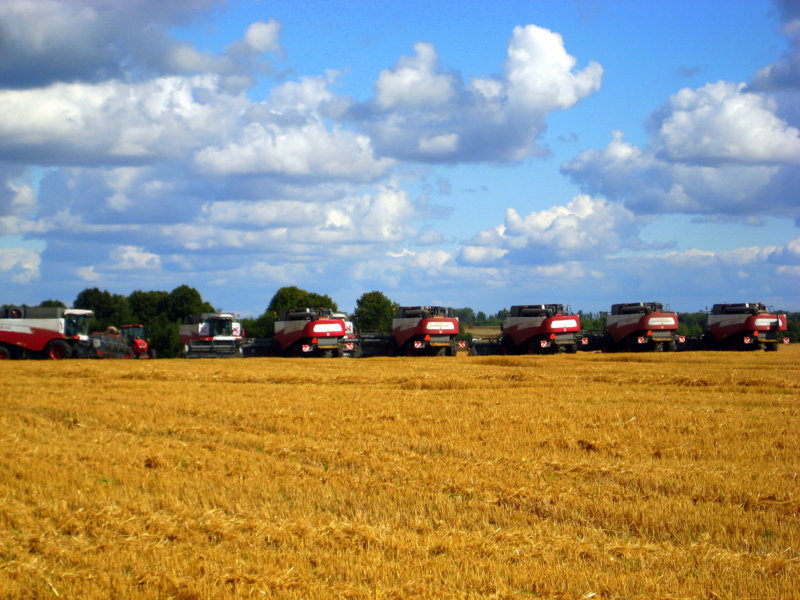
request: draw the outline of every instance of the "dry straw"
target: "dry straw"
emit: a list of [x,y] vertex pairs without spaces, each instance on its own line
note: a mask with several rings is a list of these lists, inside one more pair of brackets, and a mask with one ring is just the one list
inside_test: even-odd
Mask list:
[[290,359],[25,362],[0,362],[0,597],[5,598],[570,598],[798,598],[800,586],[800,365],[800,347],[787,347],[776,353],[704,353],[458,358]]

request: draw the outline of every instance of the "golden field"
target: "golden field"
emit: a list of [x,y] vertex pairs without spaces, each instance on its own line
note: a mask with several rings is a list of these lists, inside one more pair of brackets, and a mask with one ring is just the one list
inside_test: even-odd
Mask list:
[[800,346],[788,346],[775,353],[580,354],[555,356],[424,358],[211,360],[0,362],[0,598],[563,598],[800,598]]

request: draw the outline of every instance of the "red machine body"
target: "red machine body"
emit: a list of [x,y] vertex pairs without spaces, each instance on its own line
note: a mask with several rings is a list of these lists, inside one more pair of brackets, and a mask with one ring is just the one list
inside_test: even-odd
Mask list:
[[396,316],[392,321],[391,342],[390,351],[396,352],[407,355],[426,354],[439,354],[453,356],[457,355],[458,345],[455,339],[460,332],[459,322],[457,318],[452,316],[448,308],[437,306],[413,306],[398,308]]
[[602,349],[606,352],[621,351],[674,351],[676,347],[676,332],[679,326],[678,315],[673,312],[664,312],[662,303],[652,302],[613,304],[611,313],[607,315]]
[[703,341],[706,349],[763,349],[769,351],[776,351],[780,342],[788,342],[788,338],[784,339],[780,332],[787,331],[788,327],[786,314],[772,314],[763,303],[736,303],[734,304],[715,304],[708,316]]
[[82,354],[88,347],[88,326],[94,315],[92,310],[72,309],[57,307],[23,307],[4,308],[0,313],[0,359],[48,358],[54,360],[58,360]]
[[574,354],[577,350],[577,334],[581,329],[580,316],[569,313],[562,304],[542,304],[540,305],[519,305],[511,307],[509,315],[503,322],[501,342],[504,352],[511,354],[553,353],[564,351]]
[[353,351],[352,324],[349,333],[345,315],[326,309],[317,309],[306,308],[282,311],[279,321],[275,321],[275,334],[272,341],[273,353],[291,356],[317,355],[327,357],[342,357],[347,351]]

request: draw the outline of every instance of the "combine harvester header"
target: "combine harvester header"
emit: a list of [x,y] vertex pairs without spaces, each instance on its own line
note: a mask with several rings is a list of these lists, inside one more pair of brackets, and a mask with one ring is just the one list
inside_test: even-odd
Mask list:
[[232,313],[204,313],[189,315],[179,329],[180,340],[183,346],[183,351],[182,355],[186,358],[215,358],[238,357],[242,355],[241,345],[242,347],[243,332],[240,324]]

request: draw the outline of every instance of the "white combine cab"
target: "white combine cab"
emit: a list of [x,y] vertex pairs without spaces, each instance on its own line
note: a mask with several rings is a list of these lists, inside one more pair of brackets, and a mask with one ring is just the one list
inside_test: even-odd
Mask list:
[[183,345],[182,356],[186,358],[213,358],[240,357],[242,353],[242,346],[243,332],[241,326],[232,313],[202,313],[188,316],[180,328],[179,332],[181,344]]
[[90,349],[88,333],[89,324],[94,316],[93,311],[58,307],[23,307],[3,308],[0,312],[0,360],[7,359],[43,358],[58,360],[85,355]]

